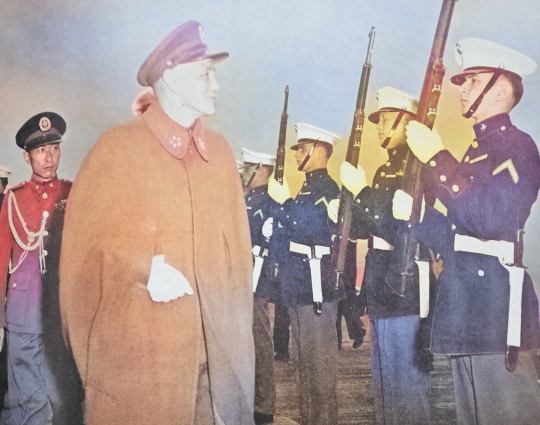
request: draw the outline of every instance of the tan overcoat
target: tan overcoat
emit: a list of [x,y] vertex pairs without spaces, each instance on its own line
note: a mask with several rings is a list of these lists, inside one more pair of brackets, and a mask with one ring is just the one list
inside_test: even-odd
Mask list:
[[[102,135],[84,161],[75,180],[67,206],[61,262],[60,302],[65,335],[72,349],[86,392],[86,424],[192,424],[194,419],[199,368],[208,361],[211,399],[217,423],[236,424],[251,424],[253,419],[254,355],[252,332],[251,248],[248,222],[239,178],[231,148],[223,137],[199,126],[207,162],[192,145],[183,159],[176,159],[164,149],[141,117],[134,121],[110,129]],[[153,302],[146,288],[153,256],[165,254],[165,261],[181,271],[196,292],[166,303]]]

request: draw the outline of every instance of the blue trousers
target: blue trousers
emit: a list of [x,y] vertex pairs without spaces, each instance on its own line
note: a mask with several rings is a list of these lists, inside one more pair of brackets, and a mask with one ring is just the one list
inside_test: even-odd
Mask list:
[[540,424],[540,391],[538,387],[536,370],[528,352],[521,352],[519,356],[518,366],[514,372],[508,372],[504,365],[504,354],[461,356],[450,356],[451,361],[456,401],[457,421],[459,425],[525,425]]
[[292,347],[299,374],[300,411],[302,425],[336,425],[338,420],[337,380],[338,360],[337,335],[335,323],[337,316],[337,301],[323,303],[322,314],[316,317],[312,305],[299,305],[289,308],[292,332]]
[[430,423],[431,415],[430,403],[431,381],[431,374],[428,365],[421,361],[424,355],[422,351],[420,333],[421,320],[418,315],[380,319],[371,319],[371,362],[374,398],[375,423],[379,425],[389,425],[393,424],[408,425],[412,424],[425,425]]
[[53,395],[57,393],[50,375],[44,355],[42,335],[7,332],[8,388],[7,404],[9,408],[2,416],[2,423],[8,425],[44,425],[51,424],[53,413],[51,404],[56,402]]

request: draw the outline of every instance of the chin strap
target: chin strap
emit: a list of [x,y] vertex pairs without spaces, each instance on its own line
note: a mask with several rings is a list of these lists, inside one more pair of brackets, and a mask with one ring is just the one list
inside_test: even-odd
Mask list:
[[399,113],[394,122],[392,127],[388,133],[387,136],[381,145],[384,149],[386,149],[390,142],[390,141],[394,134],[396,130],[406,111],[406,109],[402,108]]
[[260,163],[256,165],[256,167],[252,173],[247,183],[242,186],[246,189],[249,189],[249,187],[256,175],[258,171],[262,165],[262,163]]
[[316,148],[318,144],[319,143],[315,141],[313,145],[308,154],[298,168],[298,171],[303,171],[304,168],[307,163],[313,154],[315,148]]
[[466,118],[470,118],[476,111],[483,99],[485,95],[493,86],[501,74],[503,70],[495,70],[493,75],[490,80],[487,84],[482,92],[471,106],[468,111],[464,114],[462,115]]

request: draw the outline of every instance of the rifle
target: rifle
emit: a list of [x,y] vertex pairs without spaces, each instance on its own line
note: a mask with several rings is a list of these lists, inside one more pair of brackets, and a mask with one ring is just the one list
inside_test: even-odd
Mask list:
[[285,95],[284,106],[281,118],[277,152],[276,156],[275,173],[275,179],[279,184],[283,184],[284,168],[285,154],[286,132],[287,123],[288,117],[287,111],[289,91],[289,86],[287,85],[285,89]]
[[[385,278],[386,282],[397,295],[404,297],[414,281],[418,242],[412,231],[420,223],[421,208],[423,193],[420,176],[422,163],[408,150],[405,159],[405,165],[402,189],[413,197],[413,206],[410,220],[397,233],[394,249],[398,256],[396,267],[397,272],[391,271]],[[457,0],[443,0],[429,60],[420,97],[416,120],[432,129],[436,116],[436,112],[442,86],[445,70],[443,63],[443,56],[454,7]],[[429,251],[421,245],[418,256],[419,260],[429,259]]]
[[[357,168],[358,164],[365,117],[365,106],[371,69],[372,68],[371,59],[375,33],[375,27],[372,27],[369,33],[369,40],[367,53],[365,62],[363,66],[356,104],[352,127],[345,160]],[[332,252],[332,269],[335,274],[335,289],[338,290],[343,287],[343,274],[345,269],[346,255],[348,246],[352,215],[351,208],[353,200],[353,195],[343,185],[340,196],[340,203],[337,222],[338,228],[333,241]]]

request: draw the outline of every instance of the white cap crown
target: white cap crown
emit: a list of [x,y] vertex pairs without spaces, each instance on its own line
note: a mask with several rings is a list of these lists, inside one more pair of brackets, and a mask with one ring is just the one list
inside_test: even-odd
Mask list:
[[264,153],[260,153],[249,150],[243,147],[241,150],[243,157],[243,163],[260,164],[265,165],[274,166],[276,161],[276,155],[271,155]]
[[500,69],[514,73],[521,77],[534,73],[537,68],[536,62],[529,57],[515,50],[491,41],[483,39],[470,37],[460,40],[456,45],[454,49],[454,56],[456,61],[464,72],[452,77],[451,81],[455,84],[461,85],[465,79],[465,75],[476,71],[483,68],[487,68]]
[[[295,128],[297,135],[297,140],[300,141],[305,139],[324,142],[329,144],[333,146],[333,145],[337,144],[341,137],[333,133],[306,123],[296,123]],[[296,145],[290,148],[294,150],[299,145]]]
[[377,111],[368,116],[369,122],[378,123],[380,111],[404,110],[409,113],[416,114],[418,109],[418,100],[414,98],[410,95],[393,87],[385,86],[378,90],[376,94],[377,106]]

